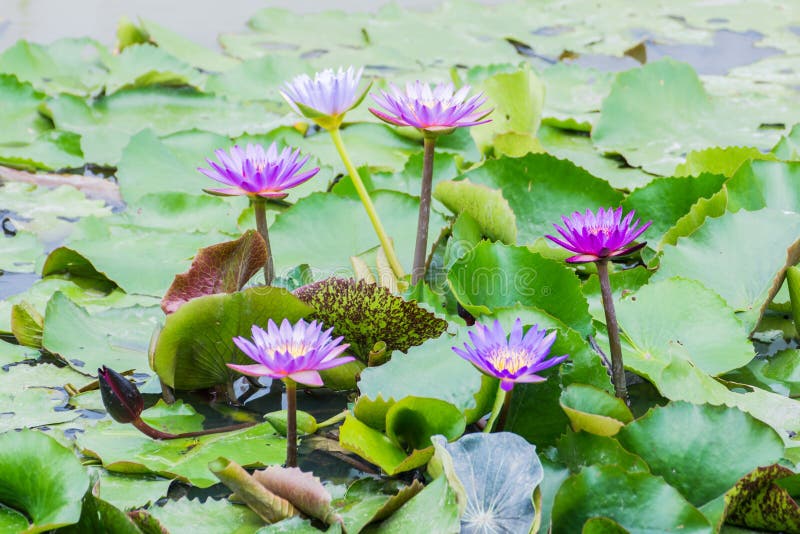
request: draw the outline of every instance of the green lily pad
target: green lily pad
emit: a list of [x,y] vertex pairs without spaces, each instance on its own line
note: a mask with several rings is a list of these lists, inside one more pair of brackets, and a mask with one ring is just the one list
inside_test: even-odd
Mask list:
[[556,444],[559,460],[567,465],[571,473],[576,473],[588,466],[597,465],[616,465],[629,472],[649,472],[649,467],[642,458],[624,449],[615,438],[593,434],[586,432],[567,432],[560,438]]
[[599,117],[602,101],[609,94],[614,77],[613,73],[563,62],[559,62],[541,71],[540,75],[545,85],[546,91],[543,114],[543,122],[551,126],[588,132]]
[[[632,269],[616,270],[616,266],[612,262],[609,266],[610,274],[610,282],[614,303],[621,301],[630,294],[636,292],[647,283],[652,273],[643,267],[636,267]],[[588,302],[590,312],[594,320],[605,323],[605,314],[598,276],[594,273],[583,284],[582,291]]]
[[300,74],[313,74],[313,68],[306,62],[298,59],[274,55],[268,55],[263,57],[247,60],[221,73],[210,76],[205,84],[205,91],[244,101],[270,99],[268,100],[280,100],[278,91],[282,84]]
[[51,252],[42,268],[42,276],[69,273],[85,277],[88,271],[96,271],[115,283],[127,292],[160,297],[168,288],[176,273],[188,268],[190,258],[202,247],[227,240],[228,236],[215,232],[201,234],[146,228],[128,225],[114,225],[92,216],[79,222],[72,240],[64,247],[60,247]]
[[[669,59],[663,59],[618,75],[607,98],[603,102],[600,118],[592,132],[593,142],[602,150],[621,154],[631,164],[656,174],[671,175],[677,165],[683,162],[682,154],[694,150],[717,146],[753,146],[766,149],[772,148],[778,136],[774,130],[759,130],[760,122],[758,115],[751,110],[736,108],[725,100],[710,97],[694,70],[688,65]],[[654,107],[653,101],[661,104]]]
[[356,480],[350,485],[342,498],[333,502],[342,518],[344,526],[348,532],[361,532],[366,525],[389,516],[422,490],[423,486],[417,481],[408,486],[403,486],[398,489],[398,483],[391,481],[386,482],[370,478]]
[[733,312],[719,296],[696,281],[674,278],[644,285],[633,297],[623,300],[617,304],[618,319],[631,350],[624,355],[626,366],[653,377],[672,361],[678,359],[690,362],[704,372],[715,375],[737,368],[748,363],[755,355],[745,329]]
[[488,314],[495,308],[511,306],[518,303],[539,308],[559,319],[572,328],[586,336],[592,332],[591,318],[588,312],[588,305],[580,290],[580,284],[571,269],[558,262],[547,259],[522,247],[510,247],[497,243],[481,242],[453,265],[447,277],[451,289],[461,305],[474,316]]
[[640,239],[658,243],[662,235],[673,226],[682,217],[687,214],[691,207],[701,198],[708,198],[719,191],[726,179],[725,176],[705,173],[697,177],[673,178],[660,178],[653,181],[645,187],[637,189],[627,196],[622,205],[625,212],[635,210],[635,216],[644,222],[653,221],[650,227]]
[[0,367],[13,363],[16,363],[27,360],[39,358],[39,351],[33,348],[15,344],[6,341],[0,340]]
[[800,124],[795,124],[789,134],[781,138],[772,151],[778,159],[789,161],[800,161]]
[[[652,279],[656,281],[677,276],[698,280],[724,298],[730,307],[741,314],[741,319],[748,331],[753,331],[767,304],[780,288],[786,267],[797,262],[800,228],[800,215],[769,209],[763,209],[755,212],[741,211],[709,219],[695,232],[689,236],[678,240],[676,246],[666,246],[661,260],[661,266]],[[765,240],[764,235],[769,235],[771,239]]]
[[185,303],[200,296],[222,293],[233,293],[240,290],[255,273],[264,266],[267,259],[267,250],[265,242],[258,232],[250,230],[237,240],[217,244],[199,250],[188,271],[177,276],[162,300],[162,308],[165,313],[172,313]]
[[110,71],[105,82],[106,94],[112,94],[119,90],[127,88],[145,87],[153,85],[170,86],[189,86],[198,87],[202,84],[204,77],[200,72],[158,47],[147,44],[137,44],[124,48],[119,54],[114,56],[107,61]]
[[[682,401],[651,410],[648,414],[623,428],[617,436],[621,444],[647,462],[653,474],[661,476],[696,506],[701,506],[720,496],[734,486],[739,479],[757,467],[774,463],[782,457],[784,449],[783,441],[773,429],[740,410],[723,406],[693,405]],[[731,427],[738,430],[734,433],[730,432]]]
[[46,45],[23,40],[4,50],[0,57],[0,71],[14,75],[21,81],[31,83],[37,90],[52,94],[63,92],[78,95],[89,95],[99,90],[107,73],[106,61],[112,56],[104,45],[92,39],[86,38],[63,38]]
[[36,92],[30,84],[18,81],[15,76],[3,74],[0,77],[0,100],[3,104],[0,108],[0,120],[4,125],[3,130],[0,134],[0,145],[9,143],[16,144],[33,142],[41,132],[47,129],[46,122],[38,113],[38,109],[45,96]]
[[487,152],[496,141],[498,136],[509,133],[535,135],[540,123],[545,94],[544,85],[526,62],[523,67],[511,72],[498,72],[480,81],[476,86],[486,97],[485,109],[492,109],[491,122],[470,128],[471,135],[482,152]]
[[743,164],[732,178],[727,182],[728,198],[728,210],[733,211],[743,209],[754,211],[767,207],[772,209],[785,211],[800,212],[800,195],[797,191],[800,186],[800,163],[765,161],[758,161],[754,160]]
[[[151,507],[148,511],[168,532],[175,534],[217,534],[223,531],[232,534],[252,534],[264,525],[264,521],[260,518],[246,506],[232,503],[225,499],[209,499],[205,500],[184,498],[177,500],[171,500],[162,506]],[[198,517],[202,517],[202,521],[198,521]]]
[[110,472],[98,467],[90,467],[89,470],[95,481],[92,488],[92,493],[97,497],[101,498],[108,503],[123,510],[128,510],[153,504],[162,497],[166,496],[172,480],[150,475],[129,475]]
[[481,166],[462,175],[473,183],[500,190],[516,215],[519,244],[528,244],[554,231],[552,224],[560,222],[561,216],[590,208],[594,210],[601,206],[616,206],[622,201],[622,194],[614,190],[608,183],[593,176],[583,169],[568,161],[560,160],[548,154],[530,154],[519,158],[506,157],[488,161]]
[[30,522],[24,532],[29,533],[43,532],[78,522],[81,514],[81,500],[89,485],[89,479],[79,460],[72,452],[41,432],[25,430],[19,432],[6,432],[0,435],[0,465],[4,473],[0,485],[0,503],[25,513]]
[[557,534],[572,534],[580,531],[588,520],[595,517],[605,517],[613,520],[632,534],[645,534],[651,532],[681,531],[686,533],[711,534],[713,529],[702,513],[683,498],[679,492],[661,479],[646,472],[628,472],[615,465],[589,466],[565,480],[555,497],[552,513],[552,533]]
[[387,289],[362,280],[357,282],[352,279],[328,278],[328,279],[298,288],[294,293],[299,299],[316,310],[314,316],[328,328],[333,327],[335,336],[344,336],[345,342],[350,344],[349,352],[366,363],[369,353],[378,342],[384,342],[387,352],[398,351],[406,353],[411,347],[420,345],[429,339],[436,339],[447,329],[447,322],[438,318],[415,303],[391,294]]
[[67,368],[61,369],[50,364],[30,365],[19,364],[12,366],[6,371],[0,371],[0,385],[0,398],[2,414],[0,418],[0,432],[12,431],[16,429],[37,427],[71,421],[79,417],[81,413],[66,408],[69,398],[62,387],[69,382],[81,383],[85,378]]
[[439,477],[404,505],[388,519],[380,525],[379,532],[389,534],[408,534],[419,531],[420,525],[424,525],[430,532],[445,533],[455,533],[460,531],[458,507],[455,493],[450,487],[445,477]]
[[393,404],[386,413],[386,434],[394,442],[406,450],[419,450],[432,446],[431,437],[435,435],[442,435],[449,440],[454,440],[461,436],[464,432],[466,424],[463,413],[455,406],[439,399],[416,397],[407,397]]
[[[302,264],[310,264],[316,280],[338,275],[350,276],[350,256],[357,256],[378,246],[379,242],[362,204],[356,200],[327,193],[314,193],[297,202],[293,207],[280,214],[270,228],[270,238],[274,254],[276,274],[280,275]],[[371,195],[378,213],[405,269],[410,270],[416,236],[416,228],[419,208],[418,200],[408,195],[392,191],[378,191]],[[435,212],[430,215],[429,242],[434,242],[446,224],[442,216]],[[298,235],[303,235],[303,247],[297,247]]]
[[129,224],[141,227],[163,229],[169,231],[182,231],[188,233],[200,232],[207,233],[217,231],[236,236],[240,234],[239,220],[248,202],[245,198],[225,198],[202,194],[190,194],[175,192],[145,194],[129,204],[129,209],[121,214],[119,219]]
[[560,401],[561,407],[570,419],[571,425],[576,432],[584,430],[590,433],[602,436],[615,436],[623,426],[633,420],[633,416],[623,400],[613,396],[603,390],[585,384],[572,384],[563,390]]
[[[227,383],[236,375],[226,364],[250,362],[249,358],[236,348],[232,340],[236,336],[250,337],[252,325],[265,326],[269,318],[279,324],[284,318],[293,322],[309,315],[314,310],[282,288],[256,287],[235,293],[209,295],[193,299],[168,316],[154,347],[152,366],[162,380],[171,387],[178,389],[197,389]],[[198,337],[197,332],[205,332],[204,336]]]
[[186,38],[151,20],[143,19],[141,23],[141,28],[153,42],[173,56],[197,68],[211,72],[221,72],[236,66],[238,61],[200,45]]
[[116,534],[141,534],[141,530],[136,525],[133,520],[122,511],[106,501],[95,496],[88,492],[83,499],[80,520],[76,523],[59,529],[66,534],[81,534],[87,532],[112,532]]
[[409,454],[387,436],[381,432],[365,424],[352,415],[348,415],[339,430],[339,442],[342,447],[355,453],[379,467],[390,476],[417,468],[426,464],[434,453],[432,445],[420,450],[414,450]]
[[[273,464],[282,464],[285,460],[285,439],[277,435],[269,422],[240,430],[191,438],[183,438],[168,440],[155,440],[143,434],[131,425],[125,425],[110,421],[103,421],[78,436],[77,441],[78,448],[86,455],[100,460],[105,468],[112,472],[128,474],[152,473],[171,478],[177,478],[202,488],[209,487],[219,482],[207,468],[209,461],[224,455],[243,466],[262,467]],[[175,418],[183,417],[176,413]]]
[[55,171],[63,169],[74,169],[82,167],[84,163],[84,159],[80,144],[80,136],[71,132],[67,132],[56,130],[50,130],[40,134],[31,144],[21,145],[0,145],[0,164],[10,167],[27,170],[40,170]]
[[438,399],[458,408],[464,414],[468,423],[472,423],[490,411],[496,389],[496,380],[485,377],[466,361],[456,355],[450,348],[467,340],[465,328],[457,336],[443,335],[418,347],[411,348],[407,355],[394,358],[386,364],[376,367],[369,367],[363,370],[358,385],[361,394],[357,399],[354,410],[357,417],[374,428],[385,429],[387,411],[395,403],[407,397],[421,397]]
[[516,244],[517,236],[516,217],[508,202],[503,196],[501,191],[479,184],[472,184],[468,178],[457,181],[443,181],[436,185],[433,193],[433,197],[443,203],[449,210],[458,215],[465,213],[478,223],[482,233],[491,239],[511,245]]
[[3,254],[0,258],[0,270],[26,273],[35,271],[35,262],[43,254],[44,248],[35,235],[27,232],[18,232],[15,236],[11,237],[6,236],[2,237],[0,242],[3,246]]
[[[529,532],[538,511],[534,509],[532,498],[534,491],[544,478],[544,472],[536,452],[536,448],[517,435],[509,432],[469,434],[450,444],[439,435],[433,439],[437,457],[446,457],[441,459],[447,478],[456,478],[450,483],[459,496],[459,503],[461,511],[461,533],[505,532]],[[453,472],[449,475],[447,465],[452,466]],[[502,499],[497,499],[497,495],[503,495]]]
[[734,147],[714,147],[693,151],[688,154],[684,163],[677,166],[675,170],[675,176],[698,176],[705,173],[719,174],[728,177],[733,176],[741,166],[755,159],[772,159],[755,147]]

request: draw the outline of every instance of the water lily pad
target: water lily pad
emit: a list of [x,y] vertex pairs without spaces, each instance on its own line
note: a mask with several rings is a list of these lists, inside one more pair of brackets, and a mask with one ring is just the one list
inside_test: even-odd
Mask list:
[[603,390],[585,384],[570,384],[562,393],[560,403],[562,408],[569,418],[574,431],[584,430],[590,433],[602,436],[612,436],[618,433],[623,426],[633,420],[633,416],[623,400],[613,396]]
[[83,308],[74,303],[62,293],[58,292],[51,298],[46,311],[42,342],[44,348],[57,355],[77,371],[89,375],[96,375],[96,369],[104,365],[121,370],[147,370],[147,353],[152,333],[161,320],[161,314],[158,309],[138,307],[108,310],[100,313],[90,314]]
[[800,161],[800,125],[796,124],[792,129],[789,134],[783,137],[773,149],[773,152],[777,158],[787,161]]
[[206,247],[198,251],[188,271],[177,276],[162,300],[162,308],[166,314],[177,310],[184,303],[201,296],[220,293],[233,293],[241,289],[256,272],[263,267],[267,259],[267,251],[265,242],[258,232],[250,230],[239,239]]
[[81,500],[89,485],[89,479],[79,460],[72,452],[41,432],[25,430],[19,432],[6,432],[0,435],[0,464],[4,474],[0,483],[0,502],[6,506],[24,512],[30,522],[24,532],[37,533],[76,523],[81,516]]
[[756,468],[740,480],[725,496],[726,506],[725,522],[753,529],[776,531],[790,531],[800,529],[800,507],[780,481],[795,474],[789,469],[778,464]]
[[390,476],[417,468],[426,464],[433,454],[433,447],[429,446],[420,450],[414,450],[409,454],[387,436],[381,432],[365,424],[352,415],[348,415],[339,431],[339,440],[342,447],[355,453],[372,463],[377,465]]
[[[676,166],[683,162],[683,154],[692,150],[716,146],[751,146],[768,149],[774,145],[778,136],[774,130],[759,130],[760,122],[758,115],[750,110],[736,109],[726,101],[710,97],[693,69],[688,65],[669,59],[665,59],[628,71],[617,76],[610,93],[603,103],[600,118],[592,132],[592,140],[602,150],[621,154],[631,164],[656,174],[671,175]],[[662,103],[654,107],[653,102]]]
[[[772,464],[782,457],[784,448],[782,440],[773,429],[740,410],[721,406],[695,405],[680,402],[653,409],[644,417],[626,426],[617,437],[624,447],[642,457],[648,464],[654,474],[659,475],[676,488],[693,504],[701,506],[718,497],[735,485],[738,480],[757,466]],[[728,430],[732,428],[738,429],[733,436]]]
[[404,534],[418,531],[419,527],[423,525],[432,532],[453,534],[459,532],[459,516],[456,495],[450,487],[445,477],[439,477],[404,505],[388,519],[380,525],[380,532],[388,534]]
[[189,65],[181,61],[160,48],[149,44],[137,44],[127,47],[118,54],[110,58],[107,62],[110,71],[105,81],[106,94],[111,94],[121,89],[155,85],[180,87],[185,86],[199,87],[203,83],[204,76]]
[[615,438],[593,434],[586,432],[566,432],[558,441],[556,445],[558,452],[558,459],[569,467],[570,472],[575,473],[588,466],[595,465],[616,465],[629,472],[649,472],[649,467],[642,458],[624,449]]
[[[665,246],[660,268],[653,278],[654,281],[679,276],[698,280],[724,298],[730,307],[741,314],[741,318],[748,331],[753,331],[767,304],[779,289],[787,266],[796,263],[798,252],[798,237],[800,233],[800,215],[769,209],[763,209],[755,212],[741,211],[706,220],[702,227],[689,236],[678,240],[676,246]],[[763,239],[764,235],[770,235],[770,240]]]
[[519,158],[506,157],[488,161],[481,166],[462,175],[473,183],[500,190],[516,215],[519,244],[528,244],[553,231],[552,223],[560,222],[561,216],[590,208],[594,210],[601,206],[616,206],[622,201],[622,195],[611,187],[608,183],[593,176],[583,169],[568,161],[558,159],[548,154],[532,154]]
[[112,532],[116,534],[141,534],[141,531],[132,520],[122,511],[106,501],[95,496],[91,493],[87,493],[83,499],[80,519],[77,523],[59,529],[66,534],[81,534],[87,532]]
[[742,209],[754,211],[767,207],[772,209],[785,211],[800,212],[800,195],[797,191],[800,186],[800,163],[764,161],[758,161],[754,160],[743,164],[732,178],[727,182],[728,196],[728,209],[733,212]]
[[[165,528],[171,533],[178,534],[217,534],[222,531],[234,534],[252,534],[262,526],[265,522],[246,506],[232,503],[225,499],[208,499],[204,500],[183,498],[178,500],[169,500],[165,505],[152,507],[147,511]],[[203,517],[202,521],[197,521],[198,517]]]
[[210,76],[205,84],[205,91],[210,92],[245,101],[252,100],[280,100],[278,90],[282,84],[300,74],[313,74],[313,68],[305,61],[277,55],[269,55],[244,61],[222,73]]
[[21,345],[13,344],[6,341],[0,340],[0,367],[7,365],[11,363],[15,363],[31,359],[35,359],[39,357],[39,351],[35,349]]
[[479,184],[472,184],[468,178],[457,181],[447,181],[441,182],[435,187],[433,196],[444,204],[449,210],[458,215],[465,213],[477,222],[483,234],[493,240],[497,240],[509,245],[516,244],[517,236],[516,217],[508,202],[503,196],[501,191]]
[[537,512],[534,508],[532,500],[533,492],[543,480],[544,471],[536,453],[536,448],[517,435],[509,432],[468,434],[452,444],[438,436],[433,439],[437,454],[449,457],[448,462],[458,483],[453,485],[459,497],[459,506],[462,511],[461,520],[461,532],[468,533],[512,532],[526,532],[530,530]]
[[12,366],[6,371],[0,370],[0,407],[0,432],[11,431],[22,428],[31,428],[71,421],[79,417],[81,413],[66,408],[69,398],[62,387],[69,382],[78,383],[84,382],[84,377],[67,368],[63,369],[47,364],[33,366],[21,364]]
[[382,366],[365,368],[362,372],[358,385],[360,393],[354,408],[359,419],[378,429],[384,429],[387,411],[396,402],[409,396],[439,399],[457,407],[466,417],[467,423],[472,423],[490,411],[496,389],[496,381],[482,376],[471,364],[456,355],[450,348],[467,340],[465,329],[456,337],[445,334],[418,347],[411,348],[407,355],[394,358]]
[[684,163],[677,166],[675,172],[675,176],[698,176],[705,173],[719,174],[728,177],[732,177],[741,166],[754,159],[771,159],[770,155],[766,155],[755,147],[714,147],[693,151],[688,154]]
[[[225,365],[229,363],[246,363],[252,361],[234,346],[232,339],[237,336],[251,337],[251,325],[265,326],[269,318],[279,324],[284,318],[293,322],[310,314],[314,310],[282,288],[257,287],[235,293],[210,295],[193,299],[168,317],[154,347],[153,368],[166,384],[177,389],[197,389],[226,383],[237,375]],[[204,332],[204,336],[198,337],[198,332]]]
[[296,289],[294,293],[300,300],[316,309],[315,315],[327,328],[334,327],[334,335],[343,336],[350,345],[349,351],[366,363],[369,353],[378,342],[384,342],[387,352],[397,351],[406,352],[411,348],[441,335],[447,327],[447,322],[438,318],[415,303],[391,294],[387,289],[364,281],[357,282],[352,279],[331,278]]
[[709,534],[714,531],[708,521],[699,510],[686,501],[676,489],[668,485],[663,479],[644,472],[627,472],[616,465],[587,467],[565,480],[555,497],[552,514],[552,530],[554,534],[569,534],[580,532],[586,522],[594,517],[606,517],[613,520],[632,534],[643,534],[655,531],[671,531],[680,529],[681,532]]
[[496,243],[482,242],[455,263],[448,274],[448,282],[459,303],[474,316],[490,313],[492,309],[510,306],[518,303],[539,308],[559,319],[572,328],[585,335],[592,333],[591,319],[586,300],[580,292],[580,284],[571,269],[557,262],[545,258],[522,247],[511,247]]
[[35,91],[30,84],[18,81],[15,76],[3,74],[0,78],[0,102],[4,102],[0,109],[0,118],[4,125],[3,131],[0,135],[0,144],[13,143],[28,143],[34,141],[43,130],[47,129],[46,122],[39,116],[38,109],[45,96]]
[[444,401],[436,399],[417,397],[407,397],[391,405],[386,415],[386,432],[388,437],[397,444],[407,450],[421,450],[432,445],[431,438],[435,435],[442,435],[449,440],[458,439],[465,431],[465,418],[458,408]]
[[158,46],[177,58],[189,64],[205,71],[216,72],[224,71],[239,64],[235,59],[228,57],[198,44],[186,38],[151,20],[143,19],[141,23],[141,28],[147,34],[151,41],[155,42]]
[[85,454],[101,461],[106,469],[113,472],[129,474],[152,473],[171,478],[179,478],[203,489],[219,482],[208,469],[208,462],[223,455],[244,466],[254,466],[261,467],[272,464],[282,464],[285,460],[285,439],[277,435],[269,422],[241,430],[198,437],[167,440],[154,440],[133,427],[110,421],[103,421],[88,429],[77,438],[78,447]]
[[150,475],[129,475],[110,472],[98,467],[90,467],[89,470],[95,481],[92,487],[92,493],[112,505],[124,510],[142,507],[154,503],[162,497],[166,496],[172,480]]

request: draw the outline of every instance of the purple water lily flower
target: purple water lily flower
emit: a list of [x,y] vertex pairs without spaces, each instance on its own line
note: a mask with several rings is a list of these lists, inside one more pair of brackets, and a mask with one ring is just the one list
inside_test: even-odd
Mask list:
[[454,352],[474,365],[483,373],[500,379],[502,390],[510,391],[517,382],[533,383],[547,380],[535,374],[561,363],[567,359],[568,355],[549,357],[549,352],[556,338],[556,332],[547,333],[544,329],[539,330],[537,325],[533,325],[524,336],[522,322],[518,317],[513,325],[509,336],[507,336],[499,321],[495,320],[491,327],[477,322],[469,334],[473,347],[466,342],[463,349],[452,347]]
[[321,386],[323,382],[318,371],[329,369],[355,360],[350,356],[338,357],[350,344],[340,344],[343,338],[331,338],[332,327],[322,332],[322,324],[315,322],[307,323],[301,319],[294,326],[285,318],[279,328],[270,318],[266,331],[256,325],[252,326],[253,341],[240,337],[233,338],[234,343],[249,357],[258,363],[249,365],[226,364],[232,369],[249,376],[266,376],[276,379],[289,379],[306,385]]
[[635,211],[631,211],[623,220],[621,207],[616,210],[600,208],[596,216],[592,211],[587,209],[584,215],[575,211],[570,218],[562,217],[566,229],[554,224],[555,227],[564,240],[548,235],[546,237],[557,244],[577,254],[565,260],[571,263],[586,263],[629,254],[645,246],[646,242],[633,246],[628,246],[634,241],[651,225],[652,220],[639,227],[639,219],[632,223]]
[[480,109],[487,99],[480,94],[467,98],[470,88],[467,84],[456,92],[452,83],[440,84],[434,88],[419,81],[407,84],[404,93],[394,85],[390,84],[391,93],[382,90],[380,95],[372,94],[373,100],[387,112],[369,107],[369,111],[382,120],[398,126],[411,126],[424,132],[441,134],[450,132],[455,128],[472,126],[487,123],[491,119],[484,119],[493,109]]
[[285,84],[281,94],[294,111],[303,116],[314,119],[338,117],[358,105],[363,99],[369,87],[360,92],[358,90],[363,72],[363,68],[356,70],[351,66],[346,69],[340,68],[336,71],[328,69],[316,73],[313,78],[306,74],[302,74]]
[[228,153],[221,149],[215,150],[219,163],[207,158],[210,169],[202,168],[196,169],[211,178],[230,187],[205,190],[209,193],[222,196],[245,195],[279,199],[288,196],[286,190],[302,184],[318,173],[318,167],[306,172],[300,172],[310,156],[300,157],[300,152],[286,147],[279,154],[276,142],[272,143],[267,150],[259,144],[248,144],[245,150],[236,145]]

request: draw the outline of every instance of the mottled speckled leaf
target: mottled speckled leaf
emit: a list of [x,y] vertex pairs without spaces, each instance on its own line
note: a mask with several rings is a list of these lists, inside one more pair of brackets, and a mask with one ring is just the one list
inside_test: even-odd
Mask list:
[[391,294],[388,290],[365,281],[355,281],[351,279],[331,278],[296,289],[294,293],[299,299],[316,309],[315,317],[327,327],[334,327],[333,335],[344,336],[344,341],[350,344],[350,352],[366,363],[369,353],[378,341],[385,342],[387,351],[407,352],[410,347],[419,345],[430,339],[439,337],[447,327],[446,321],[438,318],[413,302]]
[[199,250],[187,272],[177,275],[175,279],[162,300],[162,309],[168,314],[175,311],[186,302],[200,296],[221,293],[233,293],[240,290],[253,275],[264,266],[267,259],[266,243],[257,231],[249,230],[239,239],[210,246]]
[[533,492],[543,479],[544,473],[535,447],[516,434],[508,432],[468,434],[452,444],[439,435],[433,438],[436,454],[448,456],[458,482],[452,485],[460,499],[466,499],[458,504],[463,511],[461,517],[461,532],[471,534],[488,534],[496,532],[528,532],[538,511],[534,509],[532,498]]
[[775,464],[770,466],[758,467],[741,479],[725,496],[726,506],[726,522],[731,524],[759,530],[794,532],[800,531],[800,507],[787,490],[774,482],[796,474],[793,471],[781,465]]

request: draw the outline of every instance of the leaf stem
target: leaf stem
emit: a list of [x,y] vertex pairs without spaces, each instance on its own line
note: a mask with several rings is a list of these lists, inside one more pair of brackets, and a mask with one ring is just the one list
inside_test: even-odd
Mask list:
[[431,203],[432,181],[436,137],[426,135],[424,138],[424,149],[423,170],[420,197],[419,213],[412,276],[412,285],[417,284],[420,280],[424,278],[427,255],[427,245]]
[[339,128],[328,130],[341,159],[344,164],[358,194],[361,201],[365,208],[386,256],[393,271],[398,278],[402,278],[405,274],[387,234],[386,233],[380,220],[367,190],[363,183],[357,170],[350,159],[343,142]]
[[274,264],[268,232],[266,217],[266,199],[255,195],[252,199],[255,214],[257,229],[259,233],[264,240],[266,245],[267,260],[264,266],[265,285],[270,286],[274,278]]
[[339,422],[344,421],[349,412],[348,410],[343,410],[343,411],[317,424],[317,430],[322,428],[333,425]]
[[296,384],[293,380],[286,378],[284,381],[286,387],[287,409],[287,444],[286,467],[297,467],[297,424],[296,413],[297,409],[296,404]]
[[608,260],[603,259],[596,262],[604,308],[611,355],[611,362],[612,380],[615,390],[615,395],[620,398],[629,403],[619,332],[618,322],[616,316],[610,282],[608,266]]
[[187,438],[227,432],[244,429],[253,426],[258,423],[252,422],[239,424],[197,431],[175,434],[164,432],[152,427],[140,418],[138,418],[130,423],[146,435],[154,439],[163,440]]

